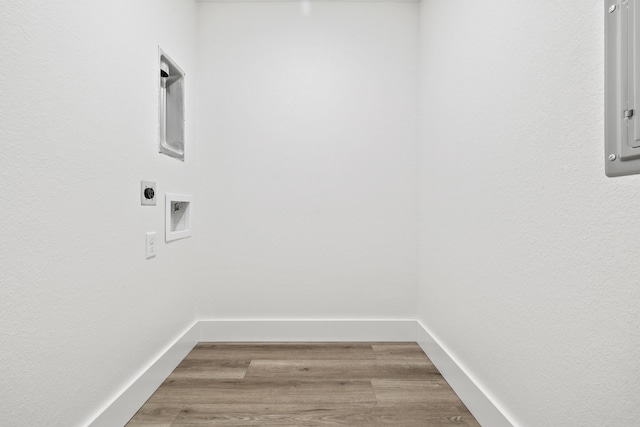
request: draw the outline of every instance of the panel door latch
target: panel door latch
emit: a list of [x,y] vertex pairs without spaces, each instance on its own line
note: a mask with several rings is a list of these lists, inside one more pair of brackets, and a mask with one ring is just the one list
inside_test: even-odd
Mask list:
[[632,109],[628,109],[624,111],[624,118],[626,119],[630,119],[634,114],[634,110]]

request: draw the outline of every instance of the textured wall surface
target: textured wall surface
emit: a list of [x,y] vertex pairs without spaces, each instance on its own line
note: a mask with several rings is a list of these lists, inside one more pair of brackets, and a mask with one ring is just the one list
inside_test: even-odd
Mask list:
[[200,307],[202,318],[414,318],[417,290],[417,139],[417,4],[381,3],[200,3],[199,14],[199,66],[202,76],[198,141],[202,162],[199,166],[199,200],[203,207],[198,224],[204,266]]
[[517,2],[507,0],[469,1],[424,0],[421,6],[421,278],[420,319],[519,426],[636,426],[640,417],[640,369],[637,358],[640,345],[640,221],[640,177],[605,178],[603,160],[603,6],[601,1]]
[[[8,426],[67,426],[82,425],[195,319],[194,284],[195,238],[164,245],[164,214],[161,196],[157,207],[140,207],[139,180],[156,180],[160,194],[166,191],[192,193],[195,175],[194,132],[195,2],[174,0],[17,2],[0,2],[0,55],[2,66],[0,85],[0,138],[3,148],[0,157],[0,195],[3,217],[0,238],[0,424]],[[158,129],[158,45],[162,46],[187,72],[187,161],[183,163],[157,153]],[[158,258],[145,261],[145,231],[158,231]]]

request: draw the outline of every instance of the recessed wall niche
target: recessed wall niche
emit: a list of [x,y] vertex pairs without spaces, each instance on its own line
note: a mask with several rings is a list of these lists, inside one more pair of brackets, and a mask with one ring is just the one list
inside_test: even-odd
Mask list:
[[159,152],[175,158],[184,161],[185,135],[185,97],[184,82],[185,74],[181,68],[159,47],[159,54]]

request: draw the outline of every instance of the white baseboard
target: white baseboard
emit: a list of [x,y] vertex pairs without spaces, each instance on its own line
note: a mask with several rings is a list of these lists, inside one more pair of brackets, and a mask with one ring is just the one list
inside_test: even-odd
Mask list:
[[229,342],[238,341],[243,342],[308,341],[407,341],[415,342],[416,338],[416,320],[411,320],[202,320],[200,324],[200,340],[204,342]]
[[514,426],[487,395],[470,377],[420,322],[416,321],[417,327],[417,342],[437,368],[445,379],[481,425],[489,427],[512,427]]
[[109,427],[124,426],[133,416],[199,341],[199,322],[196,322],[171,345],[153,362],[149,364],[148,368],[128,385],[109,403],[98,414],[93,420],[87,424],[91,427]]
[[164,352],[140,375],[128,385],[87,424],[91,427],[105,427],[124,426],[189,352],[199,342],[227,342],[338,341],[417,342],[481,425],[493,427],[514,427],[507,418],[437,341],[420,322],[413,320],[205,320],[196,322]]

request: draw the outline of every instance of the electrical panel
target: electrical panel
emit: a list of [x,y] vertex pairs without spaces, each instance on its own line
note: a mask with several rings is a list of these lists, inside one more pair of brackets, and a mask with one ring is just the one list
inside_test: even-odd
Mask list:
[[640,124],[639,120],[640,112],[637,108],[640,104],[640,0],[605,0],[605,154],[605,174],[610,177],[635,174],[640,173]]

